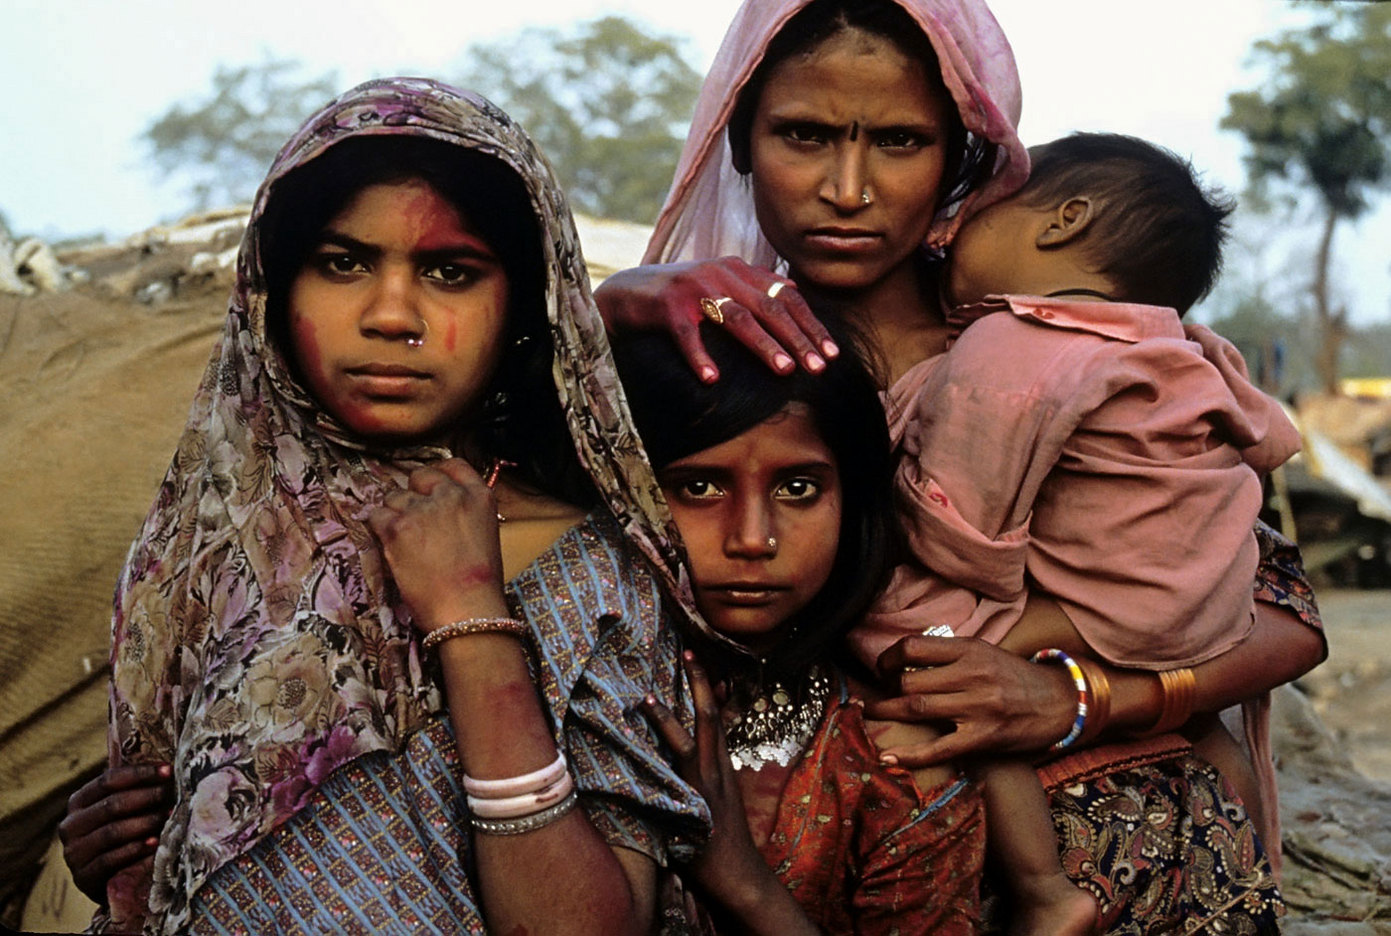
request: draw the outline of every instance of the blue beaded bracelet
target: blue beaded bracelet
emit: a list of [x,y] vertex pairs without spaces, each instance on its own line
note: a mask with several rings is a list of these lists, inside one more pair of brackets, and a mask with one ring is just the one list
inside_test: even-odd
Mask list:
[[1029,661],[1033,663],[1048,662],[1057,662],[1066,667],[1078,692],[1078,698],[1076,716],[1070,731],[1059,741],[1050,746],[1050,750],[1057,752],[1067,749],[1079,739],[1084,731],[1089,710],[1090,691],[1083,671],[1077,662],[1066,652],[1055,648],[1045,648],[1032,656]]

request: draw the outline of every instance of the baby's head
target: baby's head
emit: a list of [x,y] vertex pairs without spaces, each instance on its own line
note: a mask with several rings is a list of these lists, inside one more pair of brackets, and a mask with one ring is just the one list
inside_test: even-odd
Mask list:
[[1191,164],[1166,149],[1136,138],[1117,134],[1079,133],[1029,149],[1032,167],[1028,183],[1018,193],[981,211],[965,223],[952,248],[948,293],[954,303],[974,302],[991,293],[1047,295],[1082,289],[1103,293],[1112,300],[1174,307],[1181,315],[1210,290],[1219,275],[1228,217],[1235,207],[1228,198],[1203,189]]
[[[875,383],[852,350],[847,350],[821,374],[777,375],[723,330],[707,325],[701,334],[722,378],[710,386],[696,378],[666,334],[648,334],[619,338],[614,353],[637,426],[687,549],[698,607],[711,627],[766,657],[775,669],[792,669],[816,657],[862,615],[882,585],[889,567],[893,526],[890,486],[892,466],[885,419]],[[837,335],[842,348],[854,348],[849,336]]]

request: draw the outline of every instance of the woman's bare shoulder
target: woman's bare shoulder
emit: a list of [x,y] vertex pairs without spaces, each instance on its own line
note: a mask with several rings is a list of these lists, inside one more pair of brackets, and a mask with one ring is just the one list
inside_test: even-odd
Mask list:
[[[903,748],[935,741],[942,734],[931,726],[922,723],[879,720],[866,718],[864,722],[866,733],[878,749]],[[920,790],[925,792],[944,785],[955,779],[958,773],[952,765],[936,765],[913,770],[912,774]],[[847,680],[852,697],[867,701],[885,698],[885,694],[876,686],[848,676]]]

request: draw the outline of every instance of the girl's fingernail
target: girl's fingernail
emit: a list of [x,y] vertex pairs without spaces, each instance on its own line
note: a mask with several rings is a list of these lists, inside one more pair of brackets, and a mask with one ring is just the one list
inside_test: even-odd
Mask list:
[[714,383],[718,377],[717,372],[713,367],[707,366],[699,368],[699,377],[702,382],[707,384]]
[[818,373],[825,368],[826,364],[825,360],[819,355],[814,352],[811,352],[806,355],[805,361],[807,369],[814,373]]
[[777,371],[786,371],[794,367],[795,363],[791,357],[784,353],[777,353],[774,358],[774,366]]
[[172,776],[172,767],[168,764],[160,764],[157,770],[158,775],[163,778],[168,778]]
[[822,348],[827,358],[833,358],[838,356],[840,352],[838,345],[834,341],[827,339],[822,344]]
[[148,847],[157,847],[158,843],[158,838],[153,836],[146,839],[144,844]]

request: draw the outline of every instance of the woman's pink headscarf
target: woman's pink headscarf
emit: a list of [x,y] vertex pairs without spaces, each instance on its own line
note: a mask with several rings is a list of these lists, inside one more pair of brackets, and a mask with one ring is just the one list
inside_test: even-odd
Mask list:
[[[726,128],[739,94],[765,55],[769,42],[809,0],[746,0],[733,20],[703,86],[674,180],[643,259],[644,263],[707,259],[730,255],[771,269],[779,258],[758,227],[750,185],[733,168]],[[1021,111],[1021,91],[1015,62],[1008,40],[983,0],[897,0],[925,31],[940,61],[943,79],[968,130],[1000,147],[989,179],[961,205],[938,216],[929,233],[928,242],[937,246],[949,242],[968,209],[975,209],[1015,191],[1028,178],[1029,158],[1016,130]]]

